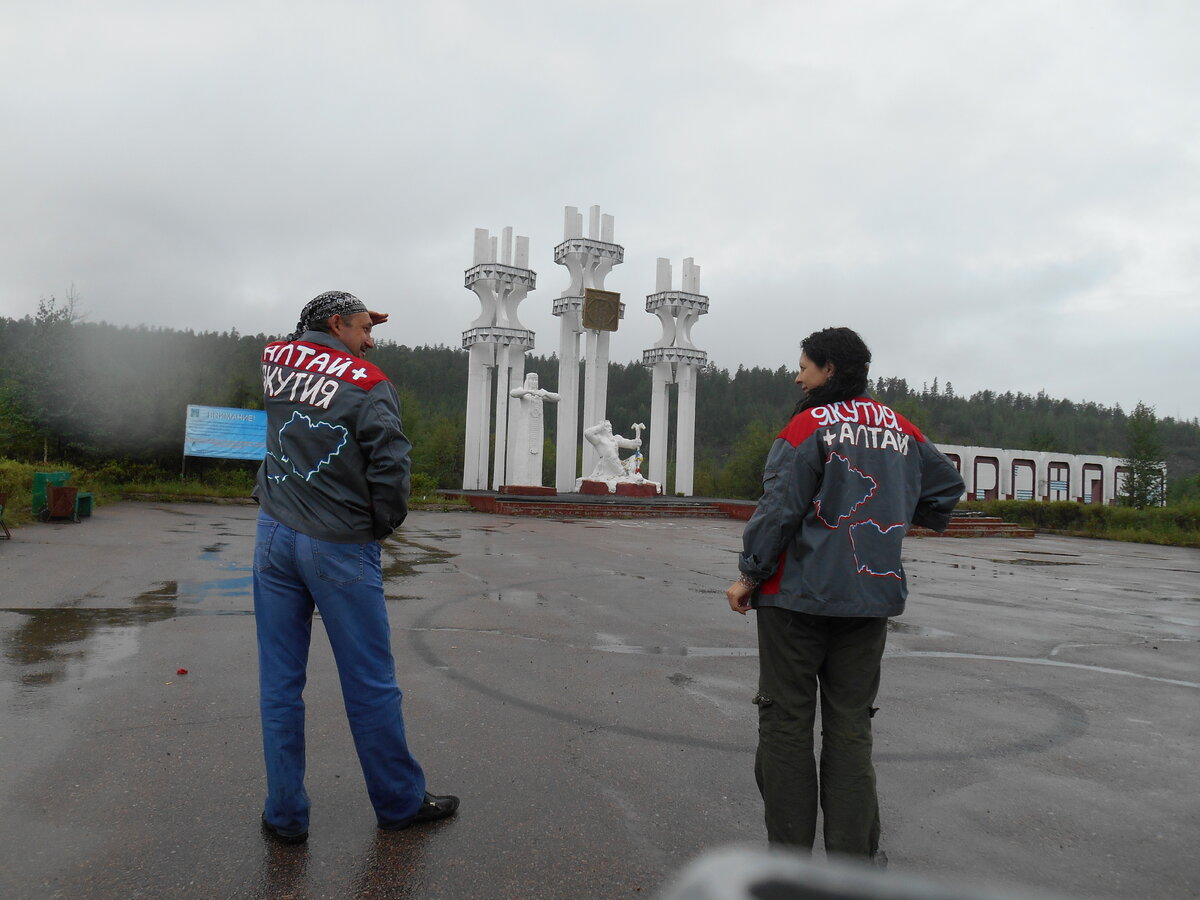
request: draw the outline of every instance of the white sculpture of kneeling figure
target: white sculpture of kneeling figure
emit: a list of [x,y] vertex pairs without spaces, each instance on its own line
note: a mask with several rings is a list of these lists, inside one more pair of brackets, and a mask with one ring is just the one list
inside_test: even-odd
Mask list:
[[[641,454],[637,452],[622,460],[619,455],[620,448],[639,451],[642,443],[640,436],[632,439],[614,434],[610,422],[607,420],[584,430],[583,437],[596,449],[598,460],[591,474],[576,481],[576,491],[580,490],[584,481],[602,482],[607,484],[610,493],[615,492],[617,484],[654,484],[643,477],[639,469]],[[655,484],[656,493],[661,493],[662,486]],[[635,429],[640,432],[642,425],[634,425]]]

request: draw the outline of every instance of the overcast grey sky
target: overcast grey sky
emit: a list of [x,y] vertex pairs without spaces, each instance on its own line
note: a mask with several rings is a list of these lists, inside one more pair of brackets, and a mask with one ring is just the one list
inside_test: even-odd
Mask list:
[[1193,2],[806,2],[428,2],[53,2],[0,1],[0,315],[20,317],[73,286],[90,321],[214,330],[287,332],[305,301],[325,289],[348,289],[393,317],[379,335],[408,344],[456,344],[479,306],[462,284],[476,226],[528,235],[539,286],[520,309],[541,353],[557,352],[557,323],[549,308],[570,280],[553,259],[566,205],[612,213],[626,261],[607,278],[628,305],[612,347],[614,362],[635,359],[659,337],[658,321],[642,309],[658,257],[695,257],[712,308],[692,336],[720,367],[794,365],[801,337],[831,323],[858,328],[875,352],[873,374],[952,383],[959,394],[990,388],[1131,406],[1143,399],[1163,416],[1200,417],[1195,365],[1200,313],[1200,4]]

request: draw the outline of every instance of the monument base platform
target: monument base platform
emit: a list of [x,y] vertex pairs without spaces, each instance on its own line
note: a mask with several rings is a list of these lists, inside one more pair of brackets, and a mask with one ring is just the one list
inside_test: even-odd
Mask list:
[[658,486],[654,483],[648,482],[643,484],[623,483],[617,483],[615,492],[617,496],[636,497],[654,497],[658,495]]
[[557,491],[554,487],[522,485],[502,485],[499,490],[500,494],[527,496],[557,496]]
[[[507,496],[493,492],[443,489],[438,492],[444,496],[465,500],[475,510],[493,514],[571,519],[595,517],[604,518],[694,517],[748,520],[756,509],[756,501],[661,495],[644,497],[616,496],[609,493],[605,482],[591,482],[604,490],[594,494],[565,492],[550,496]],[[909,531],[909,537],[933,537],[956,538],[983,537],[1034,538],[1033,530],[996,519],[961,512],[954,515],[947,531],[942,536],[915,526]]]
[[609,486],[606,482],[584,479],[581,484],[579,493],[587,495],[602,495],[606,496],[610,494]]

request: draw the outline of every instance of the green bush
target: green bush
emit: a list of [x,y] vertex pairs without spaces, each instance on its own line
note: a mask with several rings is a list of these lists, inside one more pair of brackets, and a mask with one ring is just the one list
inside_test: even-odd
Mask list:
[[102,485],[111,486],[141,483],[157,482],[169,479],[171,475],[155,464],[131,462],[127,460],[108,460],[91,470],[91,480]]
[[4,511],[4,522],[10,526],[17,525],[31,520],[32,485],[34,473],[40,470],[37,466],[8,459],[0,458],[0,493],[5,493],[8,497]]
[[1138,509],[1132,507],[1084,504],[1068,501],[1045,502],[1033,501],[969,501],[961,505],[963,509],[973,510],[1045,531],[1116,540],[1181,546],[1200,547],[1200,503]]
[[432,475],[424,473],[416,473],[411,476],[410,500],[414,502],[428,502],[437,499],[439,486],[437,479]]

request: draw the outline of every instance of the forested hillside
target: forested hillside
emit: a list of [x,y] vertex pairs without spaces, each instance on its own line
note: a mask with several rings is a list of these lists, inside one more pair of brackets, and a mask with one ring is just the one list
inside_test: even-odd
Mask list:
[[[96,463],[111,459],[179,469],[187,404],[261,408],[260,352],[268,336],[123,327],[76,320],[72,309],[44,301],[35,315],[16,320],[0,317],[0,456],[32,461],[44,458]],[[1014,393],[980,392],[969,397],[957,396],[950,384],[916,388],[883,372],[872,386],[876,397],[900,410],[938,442],[1124,456],[1127,438],[1127,417],[1120,408]],[[702,371],[697,394],[697,494],[755,497],[766,448],[790,415],[798,396],[793,371],[739,368],[736,372],[711,368]],[[448,347],[413,347],[384,343],[370,357],[399,387],[406,430],[414,442],[414,465],[448,487],[461,485],[467,369],[466,352]],[[607,413],[617,432],[631,435],[634,421],[649,425],[650,375],[639,363],[611,365]],[[1172,485],[1200,483],[1200,422],[1158,421]],[[558,363],[554,356],[530,356],[526,370],[538,372],[541,384],[552,391],[558,383]],[[553,472],[555,405],[546,403],[547,477]]]

